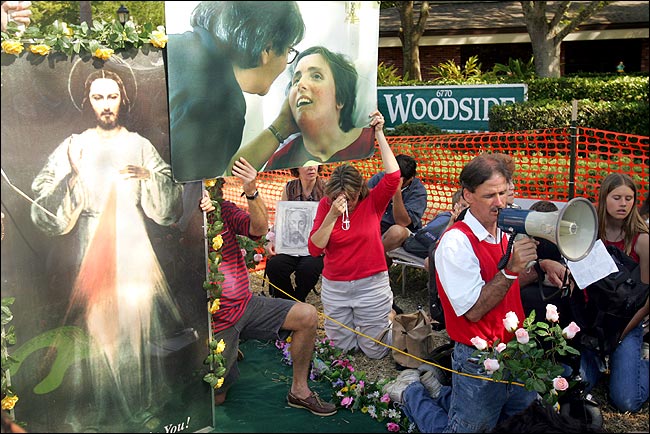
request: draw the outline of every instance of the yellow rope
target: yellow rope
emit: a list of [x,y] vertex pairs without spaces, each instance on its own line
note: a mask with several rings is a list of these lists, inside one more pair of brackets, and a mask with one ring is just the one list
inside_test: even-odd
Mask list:
[[[322,312],[318,311],[318,314],[327,319],[356,334],[395,351],[412,358],[422,363],[425,363],[455,374],[477,379],[499,383],[510,384],[525,387],[525,384],[503,380],[496,380],[492,378],[465,373],[448,368],[427,360],[422,359],[385,343],[351,328],[329,317]],[[262,281],[268,283],[269,287],[276,289],[295,301],[301,302],[294,297],[272,283],[266,278],[260,277],[254,273],[250,273]]]

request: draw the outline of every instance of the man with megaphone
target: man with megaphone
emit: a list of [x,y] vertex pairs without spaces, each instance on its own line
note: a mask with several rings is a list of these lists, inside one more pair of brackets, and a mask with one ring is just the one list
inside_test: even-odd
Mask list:
[[[421,382],[415,382],[407,386],[402,395],[404,411],[422,432],[442,432],[449,429],[459,432],[486,432],[493,429],[498,420],[513,416],[528,407],[538,395],[521,387],[483,380],[484,368],[473,355],[476,349],[471,340],[477,336],[488,342],[500,341],[506,343],[513,339],[513,334],[504,328],[503,320],[508,312],[515,312],[518,318],[525,318],[520,296],[520,286],[534,282],[537,278],[535,267],[526,267],[537,259],[537,241],[528,236],[514,241],[505,267],[500,268],[499,263],[508,249],[509,235],[497,225],[498,213],[507,206],[508,184],[513,174],[498,154],[481,154],[470,161],[461,171],[460,180],[464,199],[469,205],[464,217],[453,224],[442,236],[434,255],[437,284],[449,337],[455,342],[451,369],[471,375],[454,375],[453,383],[455,391],[452,395],[450,386],[443,386],[438,396],[429,396]],[[553,284],[561,285],[565,267],[554,261],[543,261],[541,268]]]

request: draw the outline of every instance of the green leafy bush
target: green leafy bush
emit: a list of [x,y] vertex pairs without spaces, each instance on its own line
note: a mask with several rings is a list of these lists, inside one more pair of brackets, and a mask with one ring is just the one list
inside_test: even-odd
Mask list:
[[399,125],[393,129],[387,130],[386,133],[387,136],[427,136],[445,134],[440,128],[435,126],[428,123],[405,123]]

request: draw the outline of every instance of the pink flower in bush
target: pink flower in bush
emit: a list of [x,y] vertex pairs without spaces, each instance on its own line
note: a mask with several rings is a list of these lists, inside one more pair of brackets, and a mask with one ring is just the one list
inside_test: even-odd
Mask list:
[[551,322],[558,322],[559,320],[559,314],[556,306],[551,304],[547,304],[546,309],[546,319]]
[[389,422],[386,426],[387,426],[387,430],[391,432],[399,432],[400,428],[399,425],[393,422]]
[[529,341],[529,336],[528,332],[524,329],[520,328],[515,331],[515,335],[517,340],[520,344],[527,344]]
[[555,390],[559,391],[563,391],[568,389],[569,385],[568,381],[564,378],[559,376],[553,379],[553,386]]
[[348,407],[351,405],[354,399],[352,397],[348,396],[347,396],[343,398],[341,402],[341,405],[347,408]]
[[519,321],[517,316],[514,312],[510,311],[506,315],[503,321],[504,326],[508,332],[512,332],[511,333],[515,331],[518,325]]
[[567,339],[571,339],[581,330],[579,326],[574,322],[572,321],[569,325],[562,330],[562,335]]
[[243,257],[245,257],[247,253],[246,249],[242,249],[244,248],[240,249],[240,251]]
[[263,255],[259,253],[255,253],[253,257],[254,261],[259,263],[263,258]]
[[390,402],[390,398],[388,394],[387,393],[383,395],[382,395],[380,399],[380,402],[384,403],[388,403]]
[[507,348],[507,345],[504,343],[502,342],[498,344],[495,349],[496,349],[496,351],[500,353]]
[[477,349],[481,351],[485,350],[488,346],[488,345],[487,341],[477,336],[471,338],[471,342]]
[[486,370],[488,374],[492,374],[500,368],[500,366],[499,362],[495,359],[487,358],[484,362],[484,367]]

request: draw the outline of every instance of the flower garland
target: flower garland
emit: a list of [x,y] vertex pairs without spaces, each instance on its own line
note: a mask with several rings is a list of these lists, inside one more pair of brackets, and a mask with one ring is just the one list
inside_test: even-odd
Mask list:
[[139,26],[130,20],[123,25],[115,21],[109,23],[103,20],[94,20],[91,28],[85,22],[80,25],[68,24],[58,20],[42,29],[37,25],[31,25],[23,30],[13,22],[8,23],[6,31],[2,33],[1,49],[5,53],[18,56],[27,48],[29,52],[36,55],[45,56],[52,53],[61,52],[68,55],[90,53],[95,57],[106,61],[118,50],[141,47],[145,44],[150,44],[157,48],[164,48],[168,40],[164,26],[155,26],[149,22]]
[[504,327],[516,337],[506,344],[497,340],[491,343],[477,336],[470,340],[477,349],[473,354],[483,365],[487,373],[495,380],[499,381],[509,378],[513,381],[524,381],[524,387],[530,391],[537,391],[546,403],[559,409],[558,397],[570,387],[569,381],[562,376],[565,369],[558,360],[558,356],[579,356],[580,352],[568,344],[567,340],[572,338],[581,330],[574,321],[563,329],[558,325],[559,317],[556,305],[548,304],[546,308],[546,322],[535,322],[536,312],[532,311],[523,323],[523,327],[518,327],[520,321],[514,312],[508,312],[503,320]]
[[[316,339],[314,353],[311,366],[310,377],[311,381],[329,381],[333,390],[333,400],[341,407],[366,414],[379,422],[386,422],[386,429],[391,432],[413,432],[416,428],[415,424],[411,423],[399,407],[392,403],[388,394],[381,391],[383,387],[391,379],[382,379],[377,382],[366,381],[366,373],[362,371],[356,371],[353,365],[353,357],[334,346],[328,338]],[[278,339],[275,344],[282,352],[282,361],[286,364],[291,365],[292,361],[290,353],[291,337],[284,341]]]
[[[14,358],[9,355],[8,347],[14,345],[16,341],[15,327],[11,325],[4,329],[13,319],[13,314],[10,307],[15,301],[15,297],[2,297],[1,302],[1,339],[0,358],[2,375],[1,378],[1,386],[2,396],[1,406],[2,410],[11,411],[15,406],[19,398],[10,387],[9,370],[16,361]],[[5,236],[4,219],[5,215],[2,212],[1,224],[2,228],[1,235],[2,242]]]
[[[222,189],[224,182],[223,178],[204,180],[205,186],[211,198],[215,210],[207,214],[207,223],[206,232],[207,238],[210,242],[207,263],[207,278],[203,285],[203,289],[207,291],[209,312],[212,316],[219,310],[224,276],[219,270],[222,259],[221,250],[224,242],[222,235],[224,228],[221,212],[221,204],[223,200]],[[204,361],[204,364],[211,366],[211,370],[204,376],[204,380],[217,390],[223,385],[225,370],[225,359],[222,354],[226,346],[223,340],[216,342],[211,338],[209,342],[209,354]],[[237,240],[242,254],[249,269],[254,269],[264,258],[264,238],[254,241],[246,237],[237,235]]]
[[[221,233],[223,229],[223,222],[221,218],[221,210],[223,178],[203,181],[205,186],[209,193],[215,210],[207,214],[207,224],[206,231],[207,239],[211,241],[207,261],[207,279],[203,285],[203,289],[207,291],[208,303],[208,310],[212,316],[220,309],[220,300],[224,275],[218,270],[222,259],[221,251],[223,240]],[[223,340],[217,342],[211,338],[208,344],[209,353],[203,363],[210,366],[210,371],[203,377],[204,381],[211,385],[215,390],[222,386],[226,369],[226,361],[222,354],[226,346]]]
[[2,391],[3,397],[1,403],[2,410],[12,410],[16,404],[19,398],[11,388],[9,384],[9,380],[8,371],[16,361],[9,354],[8,347],[16,343],[15,329],[13,325],[9,326],[5,331],[5,325],[12,321],[13,317],[10,307],[15,302],[15,297],[3,297],[1,301],[1,306],[2,312],[1,317],[2,331],[1,348],[2,382]]

